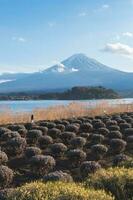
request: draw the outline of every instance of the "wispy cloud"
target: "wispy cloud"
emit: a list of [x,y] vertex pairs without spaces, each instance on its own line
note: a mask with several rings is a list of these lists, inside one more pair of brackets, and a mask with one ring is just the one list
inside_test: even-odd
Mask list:
[[110,6],[109,4],[103,4],[101,8],[103,9],[107,9],[111,7]]
[[131,32],[125,32],[121,35],[128,37],[133,37],[133,33]]
[[87,13],[85,12],[81,12],[77,15],[80,17],[84,17],[87,16]]
[[12,37],[12,40],[15,41],[23,43],[27,41],[24,37]]
[[107,43],[103,49],[102,50],[102,51],[110,53],[117,54],[128,57],[133,58],[133,47],[130,46],[122,43]]
[[48,22],[48,26],[51,28],[55,27],[56,25],[56,23],[54,22]]
[[133,32],[127,32],[129,31],[121,33],[115,35],[113,39],[119,41],[117,40],[124,39],[124,37],[131,38],[133,38]]
[[108,4],[104,4],[102,5],[98,8],[93,11],[95,12],[100,12],[108,10],[110,7],[110,5]]

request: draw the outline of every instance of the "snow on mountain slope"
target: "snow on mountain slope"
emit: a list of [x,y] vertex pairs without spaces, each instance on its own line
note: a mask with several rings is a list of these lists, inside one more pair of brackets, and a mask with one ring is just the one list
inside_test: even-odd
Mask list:
[[57,89],[66,88],[70,88],[74,86],[99,86],[99,85],[115,89],[133,89],[133,73],[128,73],[120,71],[104,65],[95,60],[91,58],[89,58],[85,55],[83,54],[75,54],[67,59],[58,64],[46,69],[40,73],[41,72],[34,73],[28,76],[22,78],[18,78],[17,80],[10,82],[0,84],[0,92],[5,92],[18,91],[16,92],[25,91],[38,90],[38,91],[42,90]]

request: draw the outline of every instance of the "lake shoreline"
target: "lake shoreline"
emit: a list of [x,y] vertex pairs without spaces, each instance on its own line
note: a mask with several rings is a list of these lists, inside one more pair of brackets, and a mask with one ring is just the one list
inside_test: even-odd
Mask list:
[[80,101],[72,102],[68,101],[64,102],[55,101],[49,102],[50,101],[44,102],[43,100],[42,105],[40,101],[39,101],[35,104],[34,100],[29,102],[31,103],[23,102],[10,102],[10,104],[6,104],[8,103],[3,101],[4,105],[0,104],[0,124],[17,123],[26,123],[31,121],[31,116],[33,113],[34,117],[34,121],[45,120],[66,119],[74,117],[91,116],[103,115],[107,114],[109,115],[115,113],[130,112],[128,111],[133,112],[133,99],[131,99],[131,101],[124,100],[120,102],[118,100],[114,101],[113,100],[109,101]]

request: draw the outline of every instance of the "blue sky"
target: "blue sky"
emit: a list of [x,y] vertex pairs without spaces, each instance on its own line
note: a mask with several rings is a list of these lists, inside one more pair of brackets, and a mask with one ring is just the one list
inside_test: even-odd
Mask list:
[[26,71],[26,72],[39,70],[52,65],[76,53],[84,53],[88,56],[94,58],[107,65],[121,70],[133,72],[133,0],[58,0],[0,0],[0,72],[11,71],[15,72]]

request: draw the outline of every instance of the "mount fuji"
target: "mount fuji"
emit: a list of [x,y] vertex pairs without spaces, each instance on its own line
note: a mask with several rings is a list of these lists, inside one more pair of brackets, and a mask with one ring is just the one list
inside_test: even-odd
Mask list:
[[133,90],[133,73],[129,73],[121,71],[115,69],[102,64],[94,59],[90,58],[83,54],[75,54],[60,63],[59,63],[40,72],[38,72],[22,76],[14,80],[12,80],[0,84],[0,93],[10,92],[43,91],[53,90],[66,89],[71,88],[75,86],[102,86],[118,90]]

